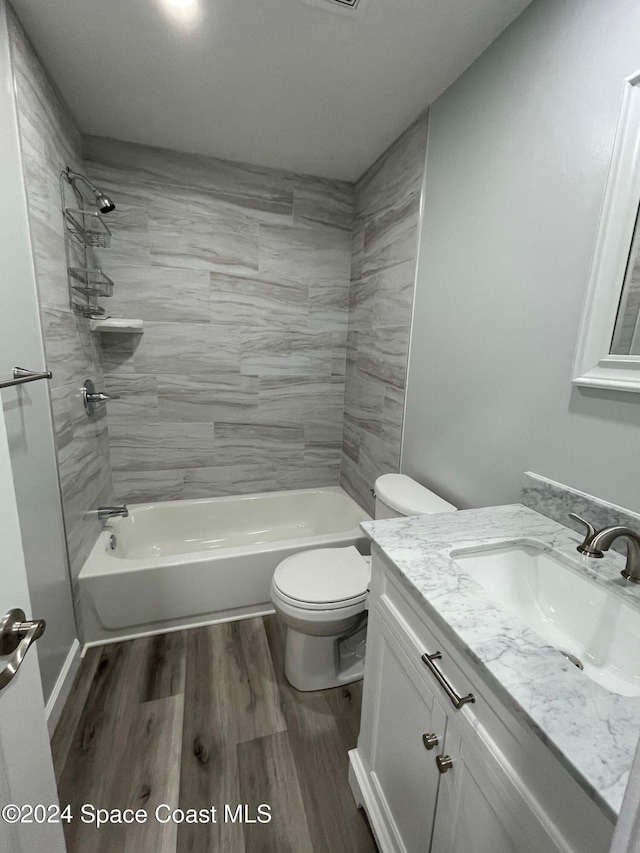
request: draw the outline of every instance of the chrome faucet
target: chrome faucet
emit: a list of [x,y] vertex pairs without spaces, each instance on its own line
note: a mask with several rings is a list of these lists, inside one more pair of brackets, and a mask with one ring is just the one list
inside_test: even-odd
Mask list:
[[97,514],[98,519],[103,520],[115,517],[128,517],[129,513],[128,509],[126,505],[119,506],[114,506],[98,507]]
[[613,526],[600,531],[590,540],[590,547],[595,552],[606,552],[618,538],[623,537],[627,539],[627,558],[625,568],[621,573],[624,578],[635,583],[640,583],[640,534],[629,528],[622,526]]

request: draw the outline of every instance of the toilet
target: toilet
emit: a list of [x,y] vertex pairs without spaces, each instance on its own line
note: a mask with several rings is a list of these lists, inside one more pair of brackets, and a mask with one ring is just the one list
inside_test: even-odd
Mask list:
[[[347,684],[362,678],[364,670],[364,656],[366,641],[367,599],[371,570],[371,557],[361,555],[355,546],[315,549],[299,553],[285,559],[275,569],[271,585],[271,599],[277,613],[287,625],[285,656],[285,675],[292,686],[301,691],[321,690]],[[457,511],[455,507],[407,476],[400,474],[384,474],[375,481],[375,519],[379,519]]]

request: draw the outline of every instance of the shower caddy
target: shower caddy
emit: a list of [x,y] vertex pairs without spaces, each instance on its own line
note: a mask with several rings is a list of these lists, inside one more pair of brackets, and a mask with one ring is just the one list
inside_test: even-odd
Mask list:
[[[111,231],[99,211],[86,210],[84,198],[74,183],[68,180],[68,169],[60,173],[60,187],[64,227],[66,262],[70,304],[71,310],[88,318],[103,316],[106,310],[97,303],[98,298],[112,296],[114,283],[103,271],[94,264],[95,258],[92,250],[109,248],[111,240]],[[75,199],[75,206],[70,207],[66,205],[65,184],[72,189]]]

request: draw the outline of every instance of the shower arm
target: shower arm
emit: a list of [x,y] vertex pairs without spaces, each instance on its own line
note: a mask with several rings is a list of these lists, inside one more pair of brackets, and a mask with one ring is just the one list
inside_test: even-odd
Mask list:
[[81,181],[91,192],[94,196],[99,213],[104,214],[111,212],[115,209],[115,205],[108,196],[107,196],[98,188],[84,175],[73,171],[68,166],[61,173],[61,182],[63,177],[72,187],[79,201],[83,198],[82,194],[76,184]]
[[75,181],[81,181],[89,188],[96,198],[101,195],[100,191],[97,188],[90,180],[80,173],[71,171],[68,166],[62,173],[67,180],[69,184],[75,188]]

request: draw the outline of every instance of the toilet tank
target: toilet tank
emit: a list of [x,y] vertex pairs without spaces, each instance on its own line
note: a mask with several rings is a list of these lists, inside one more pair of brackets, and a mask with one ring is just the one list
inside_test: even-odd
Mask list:
[[375,482],[375,519],[379,519],[418,515],[424,515],[445,512],[454,512],[457,508],[406,475],[393,473],[379,476]]

